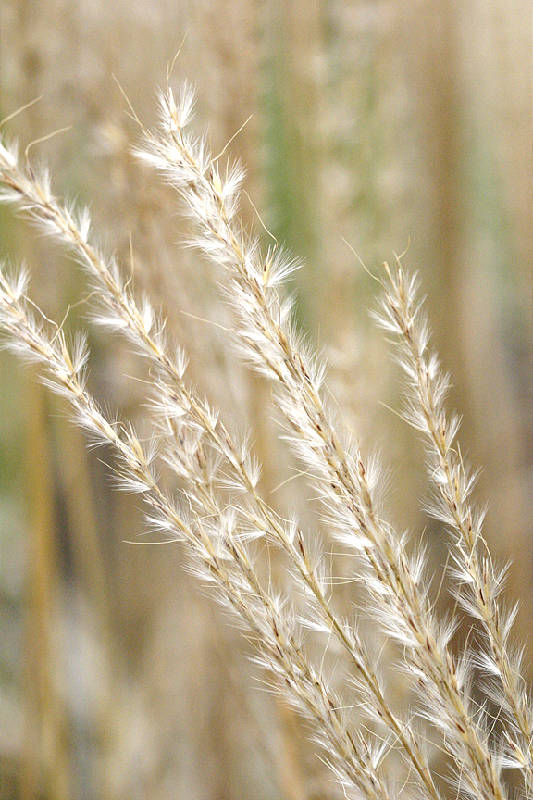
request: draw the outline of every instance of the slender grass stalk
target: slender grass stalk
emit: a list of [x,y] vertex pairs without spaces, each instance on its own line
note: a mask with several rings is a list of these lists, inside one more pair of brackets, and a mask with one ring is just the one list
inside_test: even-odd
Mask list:
[[25,742],[28,749],[20,775],[20,793],[23,800],[37,796],[38,787],[45,786],[47,792],[61,800],[67,800],[71,791],[68,764],[69,755],[65,738],[66,723],[65,704],[59,688],[63,674],[63,664],[58,645],[58,631],[55,623],[55,607],[59,600],[55,590],[59,571],[59,555],[54,523],[54,481],[51,469],[46,466],[50,457],[44,392],[40,386],[31,395],[31,416],[27,439],[30,499],[29,507],[31,535],[29,546],[29,575],[27,604],[25,661],[27,670],[28,692],[31,699],[26,711]]
[[269,593],[262,587],[251,558],[235,525],[234,516],[219,509],[209,494],[201,495],[210,502],[201,516],[193,513],[189,517],[160,487],[154,471],[155,450],[144,448],[132,428],[108,421],[86,388],[83,370],[89,354],[82,339],[78,339],[70,352],[62,329],[52,325],[26,295],[26,275],[22,273],[12,280],[0,272],[0,321],[10,348],[26,360],[37,362],[43,370],[43,383],[71,404],[76,422],[98,443],[111,445],[120,460],[115,472],[121,488],[141,495],[148,508],[150,524],[171,539],[187,542],[193,557],[192,569],[204,580],[215,585],[220,601],[240,618],[249,637],[258,651],[257,661],[275,676],[275,685],[297,709],[313,722],[315,736],[325,751],[327,761],[345,790],[355,797],[361,794],[370,800],[389,800],[391,795],[379,772],[379,765],[387,749],[382,744],[372,745],[362,732],[353,733],[346,721],[346,715],[339,700],[307,660],[298,636],[298,629],[283,598]]
[[449,377],[443,373],[437,355],[430,352],[430,331],[419,296],[417,277],[406,274],[398,257],[394,266],[385,265],[387,276],[380,312],[376,316],[380,325],[397,336],[400,363],[406,375],[407,405],[404,414],[406,421],[425,436],[428,456],[428,473],[435,488],[434,501],[429,507],[430,513],[449,527],[453,537],[455,591],[464,609],[481,622],[486,634],[486,649],[475,654],[476,663],[493,679],[487,689],[505,714],[505,737],[508,748],[507,765],[522,769],[529,794],[533,789],[533,712],[521,666],[522,653],[515,653],[510,649],[509,638],[517,609],[516,605],[506,612],[499,599],[506,570],[495,567],[482,532],[485,513],[470,499],[477,475],[466,466],[456,439],[461,419],[446,414],[445,400],[449,387]]
[[184,381],[186,358],[181,350],[171,357],[163,326],[145,299],[140,308],[128,284],[123,282],[116,261],[109,258],[91,243],[89,214],[87,210],[70,209],[62,205],[53,194],[48,175],[39,176],[28,166],[21,166],[16,148],[4,145],[0,150],[0,178],[7,188],[0,197],[22,209],[71,250],[89,274],[98,290],[98,298],[102,308],[97,317],[98,322],[123,333],[155,368],[156,380],[153,404],[162,422],[162,429],[168,441],[164,458],[177,474],[189,478],[197,453],[187,458],[183,430],[185,419],[196,432],[190,441],[196,444],[199,430],[208,444],[218,455],[227,474],[226,483],[246,500],[237,509],[250,530],[262,532],[286,553],[303,587],[308,606],[307,616],[314,630],[318,627],[335,638],[348,654],[355,674],[359,700],[367,715],[385,728],[392,741],[397,742],[404,756],[432,800],[439,798],[419,735],[410,720],[400,719],[385,698],[379,677],[354,626],[333,611],[328,595],[329,580],[324,571],[324,561],[316,544],[310,549],[305,536],[297,524],[288,526],[264,500],[257,491],[260,468],[251,454],[247,442],[237,442],[224,424],[219,413],[195,395]]
[[138,154],[166,176],[182,197],[186,210],[195,223],[197,231],[192,243],[227,271],[226,293],[236,313],[238,338],[247,360],[277,385],[277,400],[291,432],[289,437],[295,449],[313,475],[338,540],[358,551],[369,569],[365,582],[376,601],[376,614],[385,630],[403,645],[407,669],[424,685],[425,715],[442,731],[444,746],[456,765],[456,777],[463,791],[480,800],[503,800],[506,794],[501,778],[502,756],[492,752],[482,716],[473,709],[468,696],[469,665],[466,659],[457,664],[448,647],[452,626],[439,624],[421,582],[423,558],[407,559],[404,542],[378,513],[373,492],[379,475],[364,460],[358,447],[351,441],[324,402],[321,391],[325,370],[292,329],[290,302],[281,302],[277,286],[298,266],[278,248],[271,248],[263,256],[258,240],[246,233],[237,217],[242,169],[235,165],[222,176],[204,141],[186,132],[194,106],[193,92],[185,85],[177,103],[170,88],[161,98],[161,132],[145,134],[144,148]]
[[100,645],[107,661],[113,665],[113,669],[105,672],[104,679],[100,678],[99,685],[92,711],[95,722],[95,737],[99,750],[103,757],[99,759],[99,768],[93,777],[99,800],[110,800],[113,796],[109,772],[104,766],[107,756],[111,749],[112,732],[116,715],[116,695],[119,676],[123,675],[122,655],[117,644],[112,616],[105,557],[100,539],[96,515],[95,501],[83,435],[82,431],[59,418],[56,430],[58,449],[61,455],[58,463],[64,488],[64,495],[68,521],[73,531],[73,553],[74,569],[89,600],[91,608],[95,613]]

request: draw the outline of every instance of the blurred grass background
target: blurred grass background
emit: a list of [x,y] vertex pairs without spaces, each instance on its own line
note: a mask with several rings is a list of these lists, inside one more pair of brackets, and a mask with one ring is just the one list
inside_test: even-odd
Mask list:
[[[272,232],[307,262],[296,279],[299,321],[329,357],[330,385],[367,449],[380,448],[391,473],[390,508],[399,525],[426,532],[432,566],[437,572],[445,560],[444,532],[420,510],[426,490],[422,449],[415,436],[382,405],[399,405],[398,377],[385,344],[368,319],[376,288],[341,239],[348,239],[371,270],[409,244],[405,262],[420,271],[438,348],[454,382],[450,403],[464,415],[461,439],[471,462],[483,467],[477,496],[489,503],[486,536],[499,560],[511,560],[508,593],[521,601],[517,630],[532,655],[533,598],[533,432],[531,378],[531,183],[530,8],[526,0],[466,1],[310,0],[160,0],[156,2],[85,0],[1,0],[0,117],[42,94],[43,98],[8,126],[25,143],[69,124],[72,130],[34,148],[32,158],[48,160],[60,192],[89,204],[102,240],[128,264],[131,237],[139,264],[134,278],[168,314],[171,329],[190,353],[192,379],[229,418],[247,421],[264,464],[263,491],[270,493],[290,471],[287,454],[277,441],[267,387],[240,369],[218,330],[181,312],[225,323],[209,268],[175,242],[187,227],[176,218],[174,197],[136,164],[129,152],[136,135],[112,76],[116,74],[143,120],[155,122],[155,87],[164,83],[166,66],[187,34],[175,73],[198,86],[198,129],[206,124],[216,153],[252,112],[253,117],[229,149],[247,165],[247,189]],[[4,353],[0,358],[0,798],[193,798],[215,800],[237,797],[292,800],[335,796],[293,716],[258,690],[246,659],[247,649],[181,567],[179,548],[129,545],[143,528],[137,502],[113,492],[101,454],[87,453],[82,435],[67,422],[63,406],[38,386],[33,375]],[[0,208],[0,256],[29,262],[36,298],[57,320],[88,291],[82,274],[68,258],[5,208]],[[91,386],[99,397],[134,420],[142,415],[143,386],[122,376],[147,377],[127,348],[92,330]],[[304,483],[297,480],[270,496],[283,508],[297,505],[305,521],[316,511],[300,498]],[[71,325],[86,326],[84,305],[70,310]],[[251,205],[242,212],[252,222]]]

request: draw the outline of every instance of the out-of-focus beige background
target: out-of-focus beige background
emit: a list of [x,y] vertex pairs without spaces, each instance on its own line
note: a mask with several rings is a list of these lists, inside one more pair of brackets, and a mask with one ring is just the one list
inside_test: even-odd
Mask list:
[[[316,524],[317,514],[302,479],[274,491],[294,466],[278,436],[269,390],[240,367],[220,330],[200,320],[226,321],[211,269],[179,244],[188,227],[176,215],[175,197],[130,156],[137,134],[112,75],[116,75],[142,118],[152,125],[156,118],[155,90],[185,35],[174,76],[192,81],[198,89],[198,131],[207,127],[216,153],[251,113],[253,117],[229,149],[247,166],[247,189],[272,232],[307,262],[296,278],[299,320],[332,364],[329,385],[367,450],[379,449],[390,472],[389,509],[400,527],[426,533],[431,567],[437,574],[445,559],[445,533],[420,510],[427,491],[422,447],[414,435],[383,405],[400,406],[399,378],[387,345],[366,314],[375,303],[375,287],[341,239],[349,240],[371,270],[409,244],[404,262],[420,272],[438,348],[454,382],[449,404],[465,415],[460,439],[471,463],[482,467],[477,496],[490,507],[485,532],[498,561],[511,560],[508,595],[522,602],[516,630],[533,655],[531,628],[533,605],[531,321],[531,204],[530,9],[526,0],[433,0],[328,0],[321,2],[270,0],[117,0],[1,0],[0,118],[42,94],[42,99],[8,125],[24,144],[66,125],[71,129],[32,149],[32,159],[49,161],[58,193],[89,204],[102,241],[128,265],[131,239],[137,262],[135,280],[169,316],[169,327],[191,355],[190,378],[229,419],[249,425],[265,467],[261,488],[283,510],[295,507],[306,522]],[[299,800],[335,796],[334,788],[305,741],[305,732],[284,706],[262,692],[239,635],[183,569],[179,546],[141,546],[142,518],[136,499],[114,493],[101,453],[87,452],[82,435],[68,423],[65,411],[11,355],[0,357],[0,798],[100,798]],[[87,326],[85,305],[73,306],[88,290],[83,274],[60,249],[4,207],[0,208],[0,257],[30,265],[34,295],[57,320],[71,303],[72,327]],[[121,341],[91,329],[91,387],[107,406],[142,424],[144,389],[144,368]],[[254,222],[252,205],[242,215]]]

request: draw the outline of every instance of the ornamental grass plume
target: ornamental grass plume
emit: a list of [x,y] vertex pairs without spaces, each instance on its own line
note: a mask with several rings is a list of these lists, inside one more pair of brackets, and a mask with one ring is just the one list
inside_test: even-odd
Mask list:
[[[88,210],[64,204],[54,195],[49,176],[20,159],[16,147],[0,142],[1,196],[65,246],[86,271],[93,288],[93,321],[125,336],[148,364],[151,384],[146,416],[153,434],[146,446],[130,424],[107,418],[89,391],[84,376],[89,354],[81,337],[69,348],[62,326],[52,323],[27,295],[27,273],[0,276],[0,321],[7,345],[24,359],[37,362],[43,382],[69,402],[74,420],[97,442],[114,450],[113,472],[120,488],[142,495],[149,528],[186,546],[189,567],[239,623],[252,644],[267,683],[308,720],[312,737],[346,797],[384,800],[390,798],[445,798],[450,790],[477,800],[504,800],[512,795],[506,769],[519,770],[526,797],[532,797],[533,717],[528,689],[510,639],[514,610],[506,613],[499,598],[503,574],[494,564],[481,533],[483,515],[470,501],[475,477],[466,469],[455,437],[459,422],[446,416],[443,403],[448,383],[435,357],[428,353],[428,328],[420,310],[416,281],[405,274],[400,263],[386,272],[380,324],[397,336],[410,391],[406,417],[427,439],[429,477],[437,489],[431,510],[451,531],[452,577],[457,597],[485,635],[479,650],[456,653],[451,644],[459,617],[442,618],[431,599],[424,552],[386,518],[380,501],[385,483],[376,458],[367,457],[325,391],[326,366],[296,328],[291,300],[283,292],[283,283],[301,264],[278,245],[264,248],[259,235],[245,229],[239,218],[243,170],[238,162],[220,166],[226,150],[213,159],[205,140],[190,132],[195,92],[185,83],[177,97],[169,87],[160,96],[160,127],[150,132],[140,122],[141,140],[134,150],[144,162],[157,169],[177,191],[195,230],[190,240],[217,268],[216,279],[232,311],[233,329],[227,348],[236,343],[245,362],[273,383],[273,404],[287,439],[321,501],[325,541],[314,531],[304,532],[295,517],[285,520],[258,489],[261,467],[246,436],[234,434],[217,409],[186,381],[187,355],[167,334],[165,322],[145,296],[139,300],[121,266],[94,241]],[[339,612],[327,552],[334,546],[357,557],[352,579],[363,584],[364,592],[351,618]],[[384,665],[374,655],[360,619],[374,622],[398,659]],[[476,702],[470,689],[478,671],[488,674],[486,694],[497,708],[498,723],[494,726],[488,704]],[[401,669],[409,679],[414,702],[400,709],[390,685]],[[327,651],[335,645],[348,676],[337,689],[327,669],[334,668]],[[280,550],[286,570],[280,587],[269,570],[269,549]],[[437,754],[445,753],[447,785],[442,779]]]
[[392,269],[385,263],[387,277],[380,314],[375,314],[379,324],[387,331],[396,335],[399,351],[398,359],[405,374],[406,402],[403,418],[424,435],[426,442],[428,475],[434,487],[433,500],[428,506],[428,512],[447,526],[452,534],[454,592],[464,609],[481,623],[485,634],[482,649],[472,655],[480,669],[487,677],[486,692],[497,704],[506,719],[505,741],[507,763],[522,770],[529,792],[533,791],[533,717],[522,667],[522,653],[515,650],[509,640],[518,604],[506,609],[500,599],[506,569],[495,566],[482,532],[485,511],[473,502],[472,495],[477,475],[465,464],[457,438],[460,420],[457,415],[447,416],[445,400],[450,384],[449,376],[442,372],[438,356],[430,351],[430,332],[419,295],[417,277],[405,273],[400,258],[396,256],[396,264]]

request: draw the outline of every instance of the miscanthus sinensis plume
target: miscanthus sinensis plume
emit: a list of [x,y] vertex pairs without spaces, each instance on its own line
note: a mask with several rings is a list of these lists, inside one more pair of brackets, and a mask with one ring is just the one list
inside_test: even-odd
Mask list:
[[[194,107],[194,92],[185,84],[176,99],[170,88],[160,96],[161,126],[156,132],[143,129],[137,155],[160,171],[177,190],[196,228],[193,243],[220,269],[216,276],[234,313],[234,337],[246,362],[273,382],[276,404],[290,443],[319,492],[327,534],[342,548],[358,554],[358,574],[369,595],[364,613],[377,621],[385,635],[398,643],[405,672],[422,688],[419,702],[406,712],[397,710],[353,616],[342,616],[334,602],[334,582],[321,540],[314,531],[304,532],[296,519],[283,520],[257,489],[261,468],[246,437],[232,432],[214,405],[198,395],[186,380],[187,357],[182,348],[169,341],[164,321],[146,298],[138,299],[115,258],[108,256],[94,239],[89,211],[64,204],[54,195],[48,175],[20,159],[16,148],[0,141],[1,198],[17,207],[69,249],[97,289],[93,320],[126,336],[148,363],[153,386],[148,407],[154,442],[146,448],[130,425],[107,419],[89,392],[83,376],[88,353],[80,338],[71,351],[62,329],[50,322],[26,296],[26,278],[0,276],[0,321],[10,348],[39,364],[46,384],[69,401],[75,419],[93,439],[114,448],[119,487],[141,494],[147,509],[148,525],[188,548],[190,568],[215,590],[216,598],[240,620],[274,686],[311,722],[312,735],[348,798],[441,797],[431,746],[425,744],[427,720],[434,726],[433,738],[448,757],[450,778],[462,795],[483,800],[504,800],[509,794],[502,769],[515,766],[523,772],[526,795],[531,793],[532,718],[528,693],[509,639],[513,614],[504,614],[498,595],[501,582],[481,535],[482,515],[471,503],[472,480],[454,443],[458,422],[446,419],[443,402],[446,386],[435,358],[428,354],[427,327],[419,312],[414,282],[398,267],[390,272],[383,309],[384,324],[398,335],[410,386],[409,420],[428,437],[430,477],[437,487],[437,515],[450,527],[458,595],[466,609],[483,624],[487,646],[478,653],[453,656],[450,643],[456,620],[439,619],[428,593],[423,552],[409,556],[409,541],[384,517],[379,500],[382,478],[376,459],[367,458],[327,399],[323,388],[326,367],[294,327],[290,301],[281,293],[284,280],[301,264],[279,247],[262,248],[260,237],[244,229],[238,217],[243,170],[237,162],[221,167],[222,155],[212,159],[206,142],[189,131]],[[349,691],[338,696],[307,648],[317,631],[346,655],[350,673]],[[479,667],[491,674],[490,694],[502,710],[501,739],[491,735],[489,716],[470,697],[470,683]],[[283,591],[274,590],[255,540],[264,540],[282,550],[289,570]],[[169,466],[180,492],[177,498],[161,485],[156,465]]]
[[495,567],[482,532],[485,510],[476,505],[472,496],[477,474],[465,464],[457,438],[460,420],[457,415],[447,415],[445,401],[449,386],[449,376],[443,372],[437,355],[430,350],[430,331],[419,294],[417,276],[406,273],[398,257],[392,268],[386,263],[386,278],[380,312],[375,315],[379,323],[387,332],[396,334],[399,352],[399,361],[405,374],[406,400],[404,414],[406,421],[425,436],[428,475],[434,487],[433,499],[428,508],[429,512],[446,525],[452,534],[453,575],[456,596],[466,611],[481,622],[486,635],[483,649],[472,655],[476,663],[488,678],[486,690],[504,714],[507,723],[505,731],[506,763],[523,771],[527,792],[533,791],[533,715],[526,681],[522,673],[522,653],[514,648],[509,640],[517,608],[506,609],[500,597],[506,569]]

